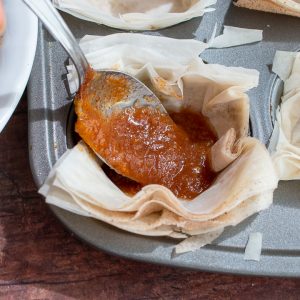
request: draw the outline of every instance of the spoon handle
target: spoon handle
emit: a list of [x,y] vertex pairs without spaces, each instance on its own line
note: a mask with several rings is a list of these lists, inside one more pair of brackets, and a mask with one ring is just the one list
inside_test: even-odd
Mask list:
[[59,41],[66,51],[70,56],[75,66],[79,76],[80,80],[80,84],[83,83],[86,71],[89,65],[81,49],[66,23],[54,7],[49,0],[23,0],[28,7],[33,11],[42,22],[56,40]]

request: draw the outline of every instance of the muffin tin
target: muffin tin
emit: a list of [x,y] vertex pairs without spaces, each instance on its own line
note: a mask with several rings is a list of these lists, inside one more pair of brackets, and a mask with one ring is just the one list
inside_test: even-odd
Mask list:
[[[201,270],[245,274],[284,276],[300,276],[300,237],[299,233],[300,207],[300,185],[298,181],[281,182],[274,196],[274,203],[271,208],[252,217],[235,227],[226,229],[225,233],[212,244],[199,250],[173,257],[172,253],[173,247],[178,241],[168,238],[153,238],[135,235],[115,228],[96,220],[82,217],[52,206],[50,208],[66,227],[81,239],[102,250],[118,255],[137,260]],[[273,60],[276,50],[297,51],[300,47],[300,19],[291,17],[247,10],[234,7],[229,0],[223,0],[218,2],[216,11],[172,27],[154,32],[145,32],[145,34],[153,34],[176,38],[196,38],[202,40],[210,38],[216,22],[220,34],[223,25],[265,30],[263,42],[224,49],[208,49],[200,56],[209,63],[217,63],[229,66],[238,66],[260,70],[260,85],[249,92],[251,107],[251,134],[259,139],[267,146],[273,128],[274,114],[282,92],[282,82],[271,71]],[[75,143],[72,136],[74,117],[72,109],[72,102],[66,90],[66,65],[68,57],[62,48],[40,24],[39,39],[35,61],[28,88],[29,140],[29,148],[31,167],[34,179],[38,187],[42,185],[52,166],[65,151]],[[79,20],[63,13],[64,18],[77,38],[90,34],[104,35],[116,33],[121,31]],[[261,232],[263,236],[263,248],[260,262],[244,261],[244,249],[250,232]]]

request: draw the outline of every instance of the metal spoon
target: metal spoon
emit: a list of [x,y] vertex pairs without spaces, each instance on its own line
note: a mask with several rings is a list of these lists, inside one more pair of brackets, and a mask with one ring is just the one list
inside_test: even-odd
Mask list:
[[[52,35],[63,47],[70,56],[74,64],[79,76],[79,82],[80,86],[84,82],[86,73],[90,66],[84,54],[70,30],[65,22],[49,0],[23,0],[28,7],[35,13]],[[143,83],[131,76],[122,72],[102,70],[96,70],[97,74],[102,76],[96,76],[101,82],[102,91],[106,93],[105,86],[104,84],[107,77],[111,78],[112,76],[116,78],[118,77],[126,80],[130,86],[132,93],[123,96],[125,97],[119,101],[122,105],[126,106],[126,104],[129,106],[133,104],[135,99],[144,99],[144,105],[150,105],[155,107],[163,112],[167,113],[159,100]],[[100,93],[101,89],[97,92]]]
[[[94,70],[91,69],[84,54],[64,20],[53,6],[49,0],[23,0],[27,5],[39,18],[56,40],[59,41],[71,58],[79,75],[79,82],[81,86],[88,86],[88,92],[90,92],[91,102],[95,101],[95,97],[97,100],[97,108],[102,115],[106,117],[109,123],[109,117],[113,109],[121,109],[136,106],[136,105],[144,107],[150,106],[167,116],[167,112],[157,97],[153,94],[151,90],[138,80],[127,74],[118,71]],[[113,80],[120,80],[127,85],[126,92],[119,94],[117,101],[115,97],[111,97],[114,93],[111,84],[107,84]],[[103,153],[96,153],[103,161],[107,163],[107,157],[102,157]],[[86,85],[85,79],[90,82]],[[85,77],[88,72],[88,74],[89,79]],[[90,77],[92,71],[94,76]],[[93,78],[91,83],[90,81],[91,77]],[[101,100],[100,106],[99,99]]]

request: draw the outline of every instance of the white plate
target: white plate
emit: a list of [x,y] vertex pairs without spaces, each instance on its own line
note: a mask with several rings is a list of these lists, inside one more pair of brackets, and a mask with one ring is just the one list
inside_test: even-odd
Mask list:
[[38,22],[36,17],[27,7],[22,0],[4,0],[4,5],[7,21],[7,26],[0,50],[0,133],[11,116],[17,105],[20,99],[28,81],[34,59],[36,49],[38,28]]

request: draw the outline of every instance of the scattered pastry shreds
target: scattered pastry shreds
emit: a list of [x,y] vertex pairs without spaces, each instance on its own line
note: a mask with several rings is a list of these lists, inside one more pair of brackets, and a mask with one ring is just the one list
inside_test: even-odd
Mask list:
[[252,43],[262,41],[263,37],[263,30],[242,28],[229,26],[224,26],[224,29],[223,34],[216,37],[213,36],[209,42],[209,44],[208,42],[210,48],[225,48],[230,47]]
[[262,245],[262,233],[258,232],[254,232],[256,233],[250,233],[248,241],[245,249],[244,260],[260,261]]
[[197,250],[205,246],[206,245],[210,244],[223,233],[223,229],[220,230],[216,231],[205,234],[198,235],[190,237],[184,240],[175,247],[175,254],[180,254]]

